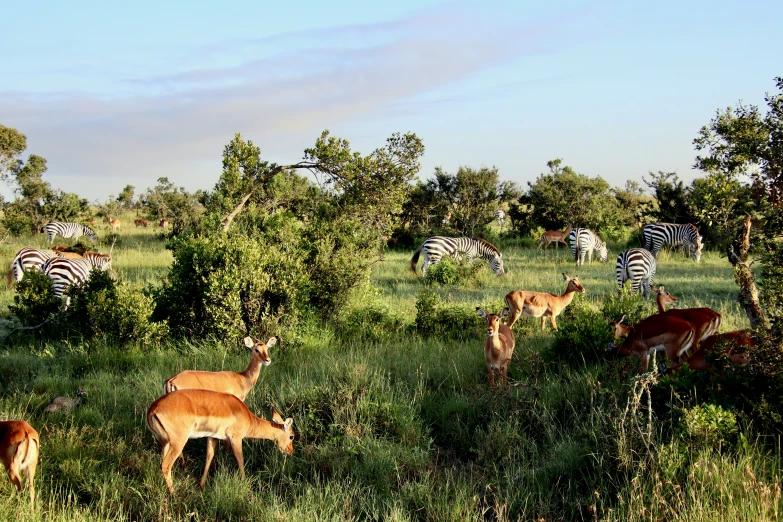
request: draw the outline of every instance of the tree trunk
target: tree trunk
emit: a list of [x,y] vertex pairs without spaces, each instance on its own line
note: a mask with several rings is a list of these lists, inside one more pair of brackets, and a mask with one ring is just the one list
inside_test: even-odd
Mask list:
[[755,329],[759,326],[765,329],[768,325],[759,301],[759,295],[751,268],[747,263],[750,247],[751,216],[748,216],[745,223],[734,241],[727,245],[728,259],[734,267],[736,281],[740,288],[739,301],[749,319],[752,328]]

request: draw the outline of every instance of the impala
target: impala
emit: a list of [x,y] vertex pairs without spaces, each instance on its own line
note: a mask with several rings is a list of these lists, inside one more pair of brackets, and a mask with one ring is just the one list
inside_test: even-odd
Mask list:
[[689,368],[696,371],[710,371],[714,368],[707,360],[706,353],[719,353],[721,347],[732,346],[727,352],[727,356],[730,362],[737,366],[744,366],[748,364],[750,359],[746,350],[738,350],[737,347],[753,348],[756,343],[749,330],[740,330],[713,335],[699,343],[699,349],[684,361],[677,364],[672,365],[665,369],[664,373],[672,372],[675,373],[680,370],[684,363],[687,363]]
[[614,342],[609,343],[607,350],[611,355],[632,355],[640,358],[640,371],[646,371],[649,365],[649,358],[654,352],[663,351],[668,359],[675,360],[692,347],[696,340],[694,326],[689,322],[673,316],[667,317],[652,316],[633,326],[623,325],[624,315],[620,319],[611,323],[615,339],[625,336],[625,341],[617,347]]
[[110,219],[109,218],[108,223],[111,228],[111,229],[115,231],[120,230],[121,223],[119,219]]
[[490,388],[494,388],[494,373],[497,372],[502,379],[503,385],[505,391],[507,384],[507,372],[513,353],[515,345],[515,340],[512,330],[506,325],[501,323],[501,319],[508,315],[509,311],[506,307],[498,314],[487,313],[483,310],[477,307],[476,310],[479,316],[487,321],[487,335],[484,345],[484,352],[489,374]]
[[571,278],[563,273],[563,279],[567,282],[567,286],[563,294],[559,296],[550,293],[531,291],[512,291],[505,296],[505,301],[511,313],[511,320],[507,323],[510,329],[521,315],[534,318],[541,317],[541,330],[544,331],[546,317],[550,317],[551,324],[554,330],[558,330],[556,318],[572,301],[576,292],[584,293],[585,289],[580,283],[577,277]]
[[717,333],[722,321],[721,315],[708,307],[696,308],[674,309],[666,311],[666,305],[677,303],[677,298],[670,294],[662,285],[657,288],[653,287],[650,289],[656,293],[656,298],[659,315],[665,315],[678,317],[687,321],[693,324],[696,330],[696,337],[699,344],[712,335]]
[[11,420],[9,421],[0,421],[0,457],[11,481],[16,487],[18,491],[22,491],[22,484],[20,472],[24,474],[30,494],[31,504],[35,504],[34,477],[38,461],[40,445],[38,433],[27,422]]
[[252,357],[247,369],[243,372],[224,371],[216,372],[185,370],[166,380],[163,390],[164,394],[178,390],[193,389],[203,389],[229,393],[244,401],[250,391],[254,386],[259,378],[261,366],[268,366],[272,362],[267,351],[278,342],[277,336],[271,337],[265,344],[257,342],[249,336],[244,338],[244,345],[252,350]]
[[162,219],[159,221],[159,225],[160,227],[165,229],[169,227],[171,223],[170,220],[166,219]]
[[203,490],[214,454],[215,446],[218,439],[229,441],[237,461],[241,477],[245,480],[242,440],[248,438],[274,440],[282,454],[287,456],[293,453],[294,432],[292,428],[293,418],[287,418],[284,422],[275,410],[271,422],[255,416],[240,399],[230,394],[201,389],[176,391],[159,397],[147,410],[146,421],[149,428],[163,447],[161,469],[170,493],[174,495],[171,471],[174,463],[181,454],[187,440],[208,437],[205,469],[199,484]]
[[148,221],[141,218],[138,218],[134,220],[134,225],[137,227],[141,227],[139,226],[146,228],[150,225]]
[[566,239],[569,235],[572,230],[572,226],[568,225],[566,230],[563,232],[557,230],[555,231],[547,231],[543,233],[538,249],[542,248],[543,245],[547,250],[549,245],[554,242],[557,249],[559,246],[559,242],[567,246]]

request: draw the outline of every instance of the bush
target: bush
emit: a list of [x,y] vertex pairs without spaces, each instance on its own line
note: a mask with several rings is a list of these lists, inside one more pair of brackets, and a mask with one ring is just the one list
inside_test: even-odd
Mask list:
[[555,332],[554,340],[551,346],[541,353],[546,358],[570,365],[581,365],[585,362],[594,362],[602,359],[608,344],[612,339],[612,332],[608,322],[602,313],[594,310],[587,305],[583,296],[577,295],[571,305],[561,317],[567,320],[558,322],[559,330]]
[[9,309],[24,327],[37,325],[48,319],[60,310],[62,301],[54,296],[50,278],[37,270],[26,270],[23,279],[17,282],[15,288],[14,305],[9,305]]
[[714,404],[703,404],[684,410],[680,425],[682,431],[690,436],[692,440],[702,445],[712,446],[716,448],[735,438],[739,434],[735,414]]
[[629,325],[633,325],[645,318],[657,312],[654,301],[648,300],[643,298],[640,293],[633,294],[630,285],[626,284],[620,290],[619,295],[613,293],[604,302],[602,309],[602,313],[607,321],[613,321],[625,315],[623,323]]
[[424,288],[417,297],[416,305],[417,313],[415,323],[416,331],[423,335],[431,335],[436,334],[461,337],[467,335],[472,336],[474,332],[478,332],[484,321],[477,315],[475,309],[462,306],[446,305],[436,293]]
[[445,257],[441,261],[428,269],[425,276],[425,282],[429,284],[452,285],[457,283],[459,278],[459,274],[457,262],[451,258]]

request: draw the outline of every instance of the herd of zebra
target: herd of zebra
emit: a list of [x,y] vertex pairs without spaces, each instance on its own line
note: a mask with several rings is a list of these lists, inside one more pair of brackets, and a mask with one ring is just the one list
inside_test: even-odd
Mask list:
[[[67,247],[60,246],[50,249],[41,249],[26,247],[17,252],[11,264],[8,275],[8,287],[12,286],[14,282],[21,281],[25,271],[36,268],[51,279],[54,296],[60,299],[68,287],[82,283],[88,280],[92,269],[109,270],[111,261],[111,255],[95,251],[87,251],[80,253],[67,251]],[[48,241],[51,245],[56,237],[77,239],[83,236],[88,238],[92,242],[97,241],[97,234],[89,227],[78,223],[58,222],[49,222],[40,229],[40,233],[46,233]]]
[[[629,249],[618,255],[616,265],[616,278],[620,287],[629,281],[634,292],[641,292],[645,297],[649,295],[656,275],[656,256],[664,245],[683,246],[690,257],[699,263],[703,247],[703,238],[693,224],[651,223],[644,226],[642,230],[643,247]],[[439,262],[444,255],[448,255],[458,260],[464,258],[469,261],[475,258],[481,258],[488,262],[491,269],[497,275],[504,275],[504,268],[502,255],[494,245],[480,238],[432,236],[426,239],[414,253],[410,263],[411,270],[415,272],[419,257],[422,253],[424,260],[421,270],[424,276],[429,267]],[[597,234],[586,228],[573,228],[569,227],[570,233],[568,237],[573,256],[578,266],[583,265],[586,258],[591,263],[594,252],[600,262],[608,262],[608,252],[606,244]],[[564,232],[557,231],[544,233],[566,236]],[[549,237],[542,237],[542,242],[549,243]]]

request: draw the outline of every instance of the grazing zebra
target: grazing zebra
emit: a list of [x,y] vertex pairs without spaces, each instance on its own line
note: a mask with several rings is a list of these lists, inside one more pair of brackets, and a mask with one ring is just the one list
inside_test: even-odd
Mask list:
[[623,252],[617,257],[616,268],[616,278],[620,288],[624,285],[626,281],[631,281],[632,291],[635,293],[641,289],[643,297],[648,296],[656,274],[656,263],[655,258],[651,252],[642,248],[633,248]]
[[570,231],[569,238],[572,254],[578,265],[583,265],[586,255],[590,263],[592,263],[593,252],[596,251],[597,259],[601,262],[608,262],[608,250],[605,242],[600,239],[595,233],[588,229],[576,227]]
[[82,283],[88,280],[90,275],[90,271],[95,267],[99,268],[104,271],[110,269],[111,255],[99,255],[97,256],[91,256],[80,259],[51,258],[44,263],[41,269],[43,273],[51,279],[55,297],[61,297],[67,288],[72,285]]
[[651,223],[644,226],[642,230],[643,243],[643,247],[651,252],[655,257],[664,244],[668,244],[672,246],[684,245],[690,257],[694,259],[696,262],[700,262],[701,255],[703,247],[703,238],[699,234],[698,229],[691,224],[655,223]]
[[8,285],[9,289],[13,285],[14,281],[18,282],[22,279],[25,271],[31,268],[40,269],[43,264],[48,260],[54,257],[60,257],[59,253],[53,250],[43,250],[31,248],[22,248],[15,256],[11,264],[8,275]]
[[97,241],[97,235],[92,229],[82,224],[66,222],[49,222],[40,229],[41,233],[47,233],[50,244],[53,243],[54,237],[59,236],[65,238],[70,238],[77,239],[83,235],[93,242]]
[[424,252],[424,262],[422,266],[422,275],[425,275],[429,266],[438,263],[443,255],[449,255],[456,259],[460,259],[463,254],[468,261],[479,256],[489,263],[490,267],[496,275],[503,275],[504,271],[502,255],[495,246],[480,238],[475,239],[464,237],[455,238],[440,236],[434,236],[426,239],[420,247],[415,251],[410,263],[411,270],[415,273],[420,251]]
[[506,218],[506,214],[504,210],[500,209],[497,209],[494,214],[494,218],[498,223],[500,225],[501,231],[504,227]]

